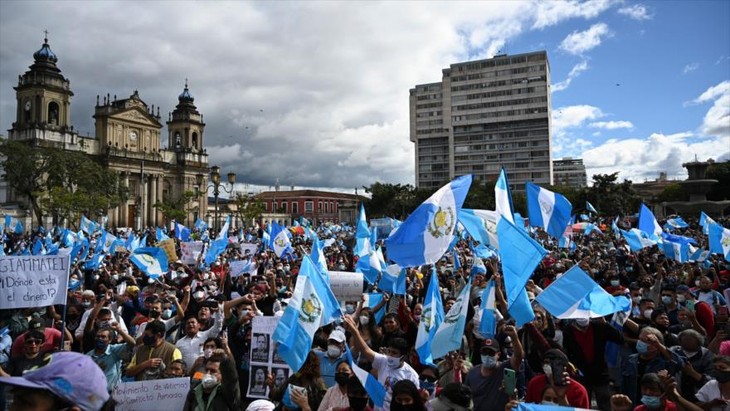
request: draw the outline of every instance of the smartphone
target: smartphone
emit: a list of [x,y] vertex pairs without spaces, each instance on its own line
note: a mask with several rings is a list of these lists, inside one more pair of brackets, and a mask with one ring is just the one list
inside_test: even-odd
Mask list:
[[516,371],[508,368],[504,368],[503,381],[504,392],[511,398],[515,397],[516,381]]
[[290,396],[291,394],[291,392],[296,392],[302,395],[305,395],[306,397],[307,393],[306,388],[298,386],[291,384],[289,384],[288,387],[290,391]]

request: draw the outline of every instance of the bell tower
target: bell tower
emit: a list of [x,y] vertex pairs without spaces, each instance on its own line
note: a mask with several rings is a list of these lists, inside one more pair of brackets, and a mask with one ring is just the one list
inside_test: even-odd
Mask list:
[[173,112],[169,114],[169,118],[167,125],[169,134],[168,149],[174,151],[184,151],[201,152],[203,148],[203,134],[205,125],[203,122],[203,116],[198,112],[194,102],[194,98],[189,91],[187,79],[186,78],[184,90],[178,97],[178,104]]
[[46,30],[44,41],[40,49],[33,54],[34,62],[26,73],[19,77],[17,86],[15,86],[17,102],[17,115],[10,134],[11,138],[18,139],[34,138],[35,133],[26,132],[30,130],[47,130],[66,133],[73,130],[71,123],[71,98],[73,94],[70,88],[70,81],[63,76],[56,64],[58,59],[54,52],[50,49]]

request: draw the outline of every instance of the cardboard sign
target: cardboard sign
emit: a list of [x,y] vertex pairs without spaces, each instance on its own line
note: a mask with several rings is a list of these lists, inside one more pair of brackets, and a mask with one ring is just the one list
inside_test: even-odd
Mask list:
[[7,309],[50,306],[58,304],[65,305],[67,295],[70,261],[68,255],[54,255],[46,256],[38,255],[36,256],[6,256],[0,257],[0,307]]
[[178,260],[178,257],[176,251],[175,243],[174,239],[169,238],[169,239],[164,240],[157,243],[157,247],[162,248],[165,252],[168,258],[168,262],[173,262]]
[[363,291],[363,274],[356,272],[329,271],[330,287],[338,301],[360,301]]

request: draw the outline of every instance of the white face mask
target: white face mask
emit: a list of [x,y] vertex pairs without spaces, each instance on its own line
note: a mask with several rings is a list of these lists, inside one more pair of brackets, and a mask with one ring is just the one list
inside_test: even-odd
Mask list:
[[341,354],[341,350],[338,346],[334,345],[328,345],[328,348],[327,352],[329,357],[332,358],[336,358],[340,356]]
[[204,293],[201,291],[197,291],[199,292],[195,292],[193,296],[196,299],[202,299],[204,297]]
[[209,348],[204,350],[204,357],[207,359],[211,357],[213,353],[213,350]]
[[580,318],[575,320],[576,324],[580,327],[583,328],[587,327],[589,323],[589,319],[585,318]]
[[239,314],[239,316],[240,318],[244,318],[249,314],[249,310],[241,310]]
[[164,309],[162,313],[162,318],[165,319],[169,319],[172,315],[172,310],[170,309]]
[[552,375],[552,367],[548,364],[544,364],[543,367],[543,371],[547,378],[549,379]]
[[678,294],[676,298],[678,303],[683,303],[687,300],[686,299],[685,295]]
[[201,381],[203,388],[210,389],[214,387],[218,384],[216,377],[210,374],[206,374]]
[[648,309],[644,310],[643,314],[646,319],[651,319],[651,316],[653,312],[653,309]]
[[360,316],[359,319],[361,325],[368,325],[369,323],[369,317],[367,316]]
[[610,282],[611,286],[615,287],[619,286],[620,282],[619,280],[611,280]]

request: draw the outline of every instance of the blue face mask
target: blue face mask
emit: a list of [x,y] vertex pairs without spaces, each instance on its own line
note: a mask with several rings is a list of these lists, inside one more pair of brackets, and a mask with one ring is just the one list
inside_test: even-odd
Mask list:
[[649,347],[648,344],[640,340],[636,342],[636,349],[639,354],[643,354],[647,352],[648,352]]
[[429,392],[429,395],[432,395],[435,389],[435,382],[428,381],[423,379],[422,378],[419,382],[420,384],[420,388],[425,390]]
[[486,355],[481,355],[482,366],[486,368],[490,368],[491,369],[496,368],[497,364],[496,360],[494,356]]
[[655,396],[644,395],[641,397],[641,401],[647,408],[652,409],[656,409],[661,407],[661,397]]

